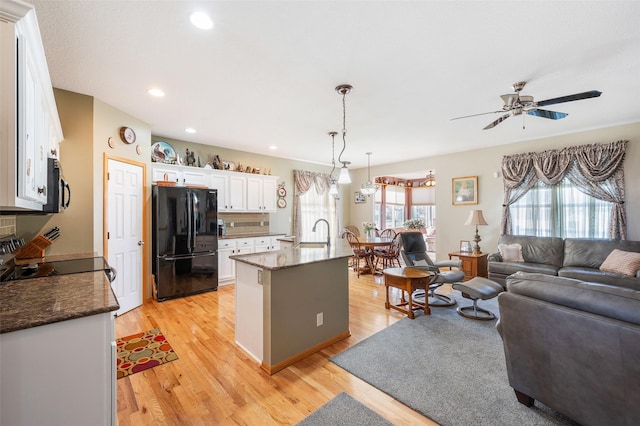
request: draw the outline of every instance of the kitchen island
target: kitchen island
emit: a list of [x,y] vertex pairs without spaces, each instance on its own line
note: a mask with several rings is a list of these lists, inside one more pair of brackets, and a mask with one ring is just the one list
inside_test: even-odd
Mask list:
[[235,304],[235,339],[237,344],[261,364],[261,368],[269,374],[273,374],[335,342],[350,336],[349,322],[348,259],[352,254],[350,247],[341,240],[328,248],[292,248],[275,251],[231,256],[236,262]]

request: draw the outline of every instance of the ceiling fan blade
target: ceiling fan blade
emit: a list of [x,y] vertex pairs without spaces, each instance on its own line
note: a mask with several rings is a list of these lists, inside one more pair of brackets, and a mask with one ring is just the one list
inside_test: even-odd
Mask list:
[[482,129],[485,130],[490,129],[494,127],[502,122],[511,116],[511,114],[510,113],[502,116],[485,127]]
[[564,118],[568,115],[567,113],[545,110],[536,108],[528,111],[527,114],[545,118],[550,119],[556,120]]
[[536,102],[537,106],[543,106],[574,101],[579,100],[591,98],[598,97],[603,93],[596,90],[591,90],[593,91],[584,92],[551,99],[546,100],[542,101]]
[[502,110],[499,111],[493,111],[489,112],[481,113],[470,115],[458,117],[456,117],[449,120],[455,120],[467,118],[483,115],[499,113],[505,112]]

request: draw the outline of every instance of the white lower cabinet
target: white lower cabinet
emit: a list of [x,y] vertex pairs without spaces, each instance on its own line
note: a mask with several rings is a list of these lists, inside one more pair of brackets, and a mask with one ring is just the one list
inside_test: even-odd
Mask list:
[[116,351],[114,337],[114,320],[112,312],[89,316],[7,333],[0,335],[0,389],[2,397],[0,401],[0,425],[113,425],[117,424],[116,411]]
[[218,247],[218,259],[219,263],[218,274],[219,285],[229,284],[235,280],[235,261],[229,258],[236,253],[236,241],[231,239],[231,240],[224,239],[226,240],[219,240]]
[[218,240],[218,257],[219,261],[218,274],[219,285],[225,285],[234,283],[236,278],[236,262],[229,257],[233,255],[271,251],[280,249],[280,242],[277,240],[284,235],[278,235],[276,236],[242,238],[227,238]]
[[270,251],[271,249],[271,238],[269,237],[256,237],[254,241],[255,245],[255,252],[261,252]]

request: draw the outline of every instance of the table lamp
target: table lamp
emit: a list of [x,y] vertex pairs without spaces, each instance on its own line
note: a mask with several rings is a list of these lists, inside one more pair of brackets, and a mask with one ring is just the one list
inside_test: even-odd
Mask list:
[[481,239],[478,232],[478,225],[488,225],[483,215],[482,210],[472,210],[465,224],[466,225],[475,225],[475,234],[474,238],[475,244],[473,248],[473,254],[480,254],[482,253],[480,249],[479,243]]

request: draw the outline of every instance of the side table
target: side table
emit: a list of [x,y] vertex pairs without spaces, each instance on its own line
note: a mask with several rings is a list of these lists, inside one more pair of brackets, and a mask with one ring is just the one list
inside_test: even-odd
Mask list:
[[[416,309],[422,308],[425,315],[430,315],[431,313],[428,303],[428,298],[426,295],[429,289],[429,285],[434,276],[433,272],[408,267],[406,268],[388,268],[383,270],[386,292],[386,296],[385,309],[393,309],[407,314],[410,319],[414,319],[415,315],[413,311]],[[408,300],[404,302],[404,293],[400,303],[394,305],[389,302],[389,287],[397,288],[404,292],[408,292]],[[416,289],[421,289],[425,290],[425,303],[413,300],[412,294]]]
[[488,253],[475,254],[470,252],[466,253],[461,252],[452,252],[448,254],[450,260],[454,257],[458,257],[461,261],[461,270],[465,273],[465,277],[463,281],[467,281],[477,276],[481,277],[488,278]]

